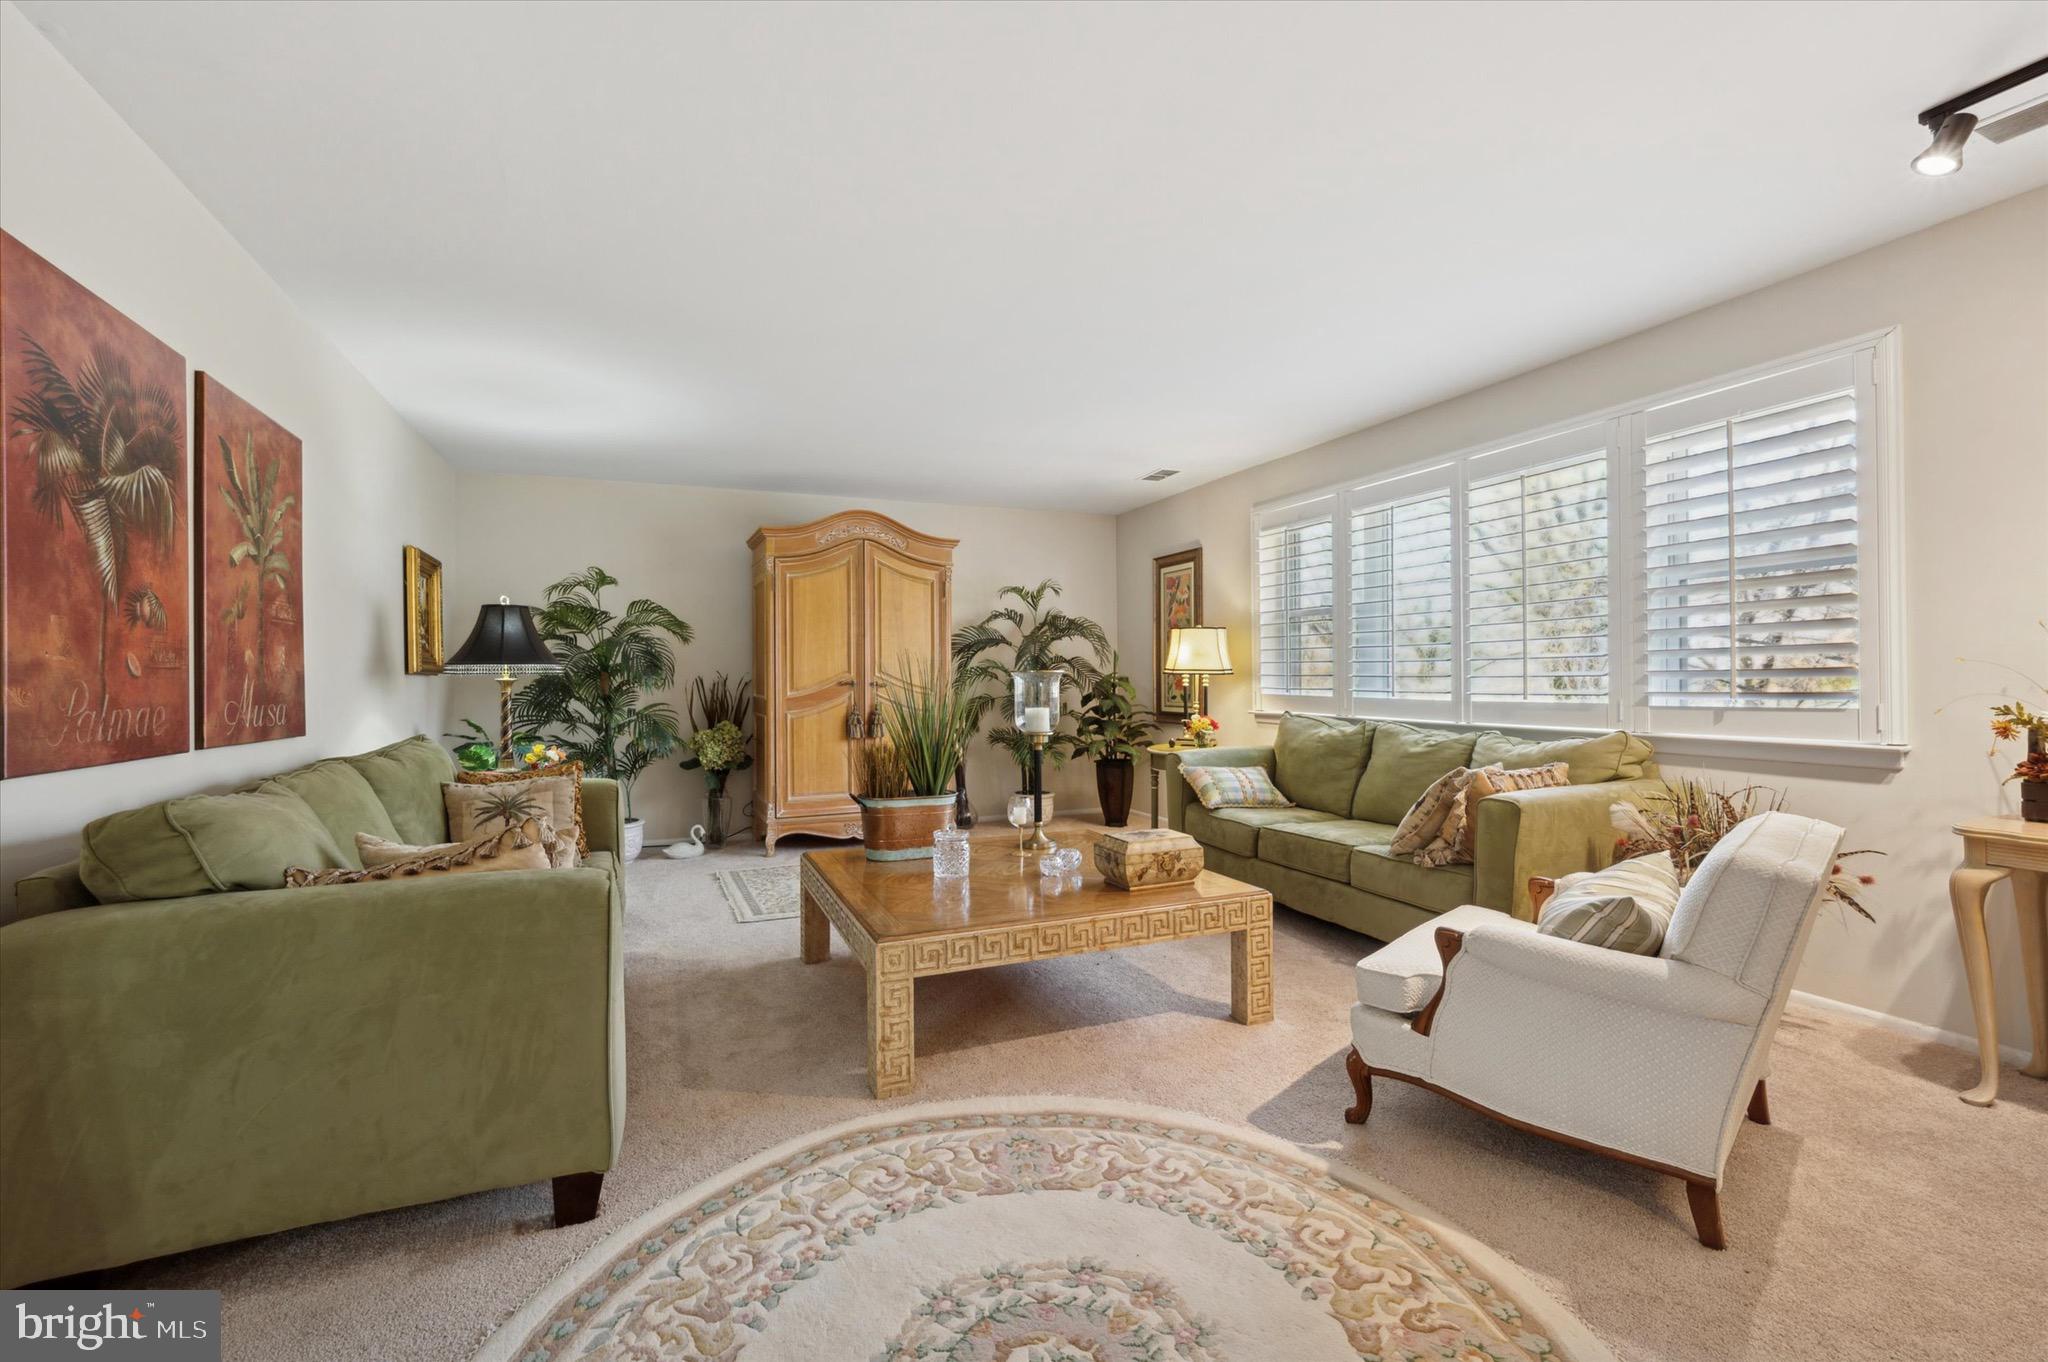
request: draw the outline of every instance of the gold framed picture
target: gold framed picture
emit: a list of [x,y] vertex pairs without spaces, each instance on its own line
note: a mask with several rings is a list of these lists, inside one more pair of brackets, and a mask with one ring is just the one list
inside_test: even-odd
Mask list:
[[1163,671],[1171,630],[1199,624],[1202,610],[1202,549],[1195,547],[1154,558],[1155,710],[1163,717],[1184,718],[1192,712],[1193,701],[1186,677]]
[[443,629],[443,575],[440,560],[409,544],[404,549],[404,576],[406,644],[405,653],[407,675],[440,674],[445,661]]

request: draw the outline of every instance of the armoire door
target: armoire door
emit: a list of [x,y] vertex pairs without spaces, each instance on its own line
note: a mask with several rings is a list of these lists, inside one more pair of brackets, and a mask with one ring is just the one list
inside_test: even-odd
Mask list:
[[867,602],[866,676],[875,684],[866,700],[872,732],[881,698],[880,688],[903,674],[905,660],[910,657],[925,665],[937,660],[942,663],[949,655],[948,568],[911,558],[885,545],[871,542],[867,546],[866,582]]
[[776,562],[776,594],[781,603],[773,700],[782,717],[781,740],[773,754],[776,815],[783,818],[845,813],[857,808],[851,796],[854,783],[852,734],[860,720],[865,658],[861,614],[863,599],[863,545],[858,540],[826,552]]

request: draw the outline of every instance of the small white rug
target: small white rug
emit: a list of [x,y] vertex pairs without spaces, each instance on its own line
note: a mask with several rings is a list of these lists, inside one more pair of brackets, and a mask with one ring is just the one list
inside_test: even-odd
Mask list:
[[1072,1098],[1008,1097],[895,1109],[813,1133],[717,1175],[603,1241],[499,1329],[477,1355],[478,1362],[1284,1362],[1359,1362],[1419,1358],[1482,1362],[1612,1362],[1612,1355],[1577,1319],[1492,1250],[1421,1216],[1364,1174],[1253,1130],[1153,1108]]
[[735,920],[741,923],[752,923],[795,918],[800,915],[800,871],[796,863],[736,870],[723,870],[714,873]]

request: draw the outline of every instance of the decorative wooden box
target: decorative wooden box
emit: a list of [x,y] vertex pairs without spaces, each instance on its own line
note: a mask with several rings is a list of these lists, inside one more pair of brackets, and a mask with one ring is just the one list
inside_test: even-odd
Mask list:
[[1112,887],[1128,890],[1184,884],[1193,881],[1204,869],[1203,849],[1190,835],[1169,828],[1112,830],[1099,835],[1094,847],[1095,864]]

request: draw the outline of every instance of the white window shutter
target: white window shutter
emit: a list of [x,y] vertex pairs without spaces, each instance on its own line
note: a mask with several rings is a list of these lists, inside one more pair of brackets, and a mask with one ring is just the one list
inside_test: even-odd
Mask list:
[[1643,459],[1645,589],[1648,701],[1652,708],[1767,711],[1856,709],[1860,698],[1860,564],[1858,411],[1853,365],[1840,360],[1796,372],[1799,390],[1788,395],[1787,374],[1712,396],[1726,410],[1716,420],[1694,423],[1700,404],[1680,402],[1671,416],[1652,411]]
[[1466,666],[1468,691],[1475,705],[1489,703],[1605,705],[1610,694],[1607,449],[1599,449],[1506,474],[1473,479],[1466,490]]
[[1336,666],[1335,615],[1335,498],[1325,498],[1261,517],[1257,533],[1259,628],[1258,660],[1261,695],[1279,699],[1282,708],[1292,699],[1334,699]]
[[1349,516],[1351,693],[1355,699],[1422,699],[1449,702],[1455,694],[1455,595],[1452,499],[1448,490],[1353,508]]

